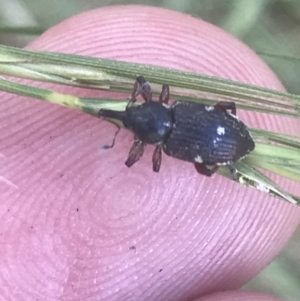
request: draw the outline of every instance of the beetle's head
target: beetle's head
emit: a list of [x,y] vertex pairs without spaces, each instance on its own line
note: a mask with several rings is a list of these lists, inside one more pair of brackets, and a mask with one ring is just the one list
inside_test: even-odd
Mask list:
[[133,106],[126,109],[126,113],[123,122],[124,126],[129,129],[142,141],[146,143],[152,144],[163,143],[169,134],[172,128],[172,117],[170,108],[158,102],[150,101],[152,102],[146,102],[139,106]]

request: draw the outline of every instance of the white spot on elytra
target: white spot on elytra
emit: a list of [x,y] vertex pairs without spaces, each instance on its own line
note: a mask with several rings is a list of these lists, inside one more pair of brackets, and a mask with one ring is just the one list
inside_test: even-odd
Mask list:
[[198,163],[203,163],[203,161],[202,157],[198,155],[198,156],[194,158],[194,161]]
[[220,135],[224,135],[225,133],[225,128],[220,126],[218,126],[217,130],[217,134]]
[[214,106],[205,106],[205,110],[209,112],[209,111],[213,111],[215,109]]
[[171,123],[169,122],[165,122],[162,124],[166,127],[170,127],[169,128],[171,127]]

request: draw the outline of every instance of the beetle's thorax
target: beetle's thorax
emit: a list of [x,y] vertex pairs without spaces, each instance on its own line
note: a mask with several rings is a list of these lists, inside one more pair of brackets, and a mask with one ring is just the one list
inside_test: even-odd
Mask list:
[[158,102],[150,101],[143,104],[139,106],[133,106],[126,109],[126,113],[123,122],[124,126],[129,129],[142,141],[146,143],[152,144],[156,144],[163,143],[167,138],[172,128],[172,116],[170,108]]

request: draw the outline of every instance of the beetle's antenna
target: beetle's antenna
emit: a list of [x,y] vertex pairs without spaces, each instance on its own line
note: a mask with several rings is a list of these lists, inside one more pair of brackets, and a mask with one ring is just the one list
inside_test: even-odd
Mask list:
[[121,129],[121,127],[117,125],[117,131],[116,131],[112,142],[111,145],[105,145],[101,146],[101,149],[109,149],[114,147],[116,138]]

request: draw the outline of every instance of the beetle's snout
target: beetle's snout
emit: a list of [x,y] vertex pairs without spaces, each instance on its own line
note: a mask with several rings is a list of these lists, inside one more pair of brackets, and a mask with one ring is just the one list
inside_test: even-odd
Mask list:
[[107,119],[115,119],[121,121],[123,121],[125,114],[126,116],[125,111],[117,111],[105,109],[100,109],[98,113],[98,117],[99,117]]

